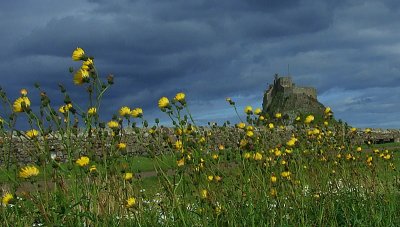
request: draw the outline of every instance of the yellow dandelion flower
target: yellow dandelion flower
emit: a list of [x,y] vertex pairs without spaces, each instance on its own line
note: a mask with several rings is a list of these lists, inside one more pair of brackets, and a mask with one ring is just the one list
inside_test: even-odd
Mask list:
[[27,166],[23,168],[22,168],[19,173],[19,177],[24,178],[26,179],[31,177],[36,176],[39,174],[39,169],[37,167],[33,166]]
[[174,99],[179,102],[183,105],[185,104],[185,94],[181,92],[176,94]]
[[272,183],[276,183],[277,181],[277,177],[273,175],[270,177],[270,180]]
[[161,109],[168,108],[170,105],[169,99],[167,97],[163,97],[159,99],[158,104],[159,108]]
[[286,145],[291,147],[294,146],[297,140],[295,137],[293,137],[288,141],[287,141]]
[[308,115],[305,120],[304,122],[307,124],[310,124],[313,120],[314,122],[314,116],[312,115]]
[[217,154],[213,154],[212,157],[215,161],[216,160],[219,158],[219,155]]
[[239,144],[241,148],[245,147],[248,143],[249,142],[245,139],[241,139]]
[[131,181],[133,178],[133,173],[129,172],[126,172],[123,177],[125,181]]
[[76,164],[77,164],[82,167],[88,165],[90,160],[87,156],[84,156],[80,157],[80,158],[76,160]]
[[120,108],[119,113],[120,116],[125,117],[129,116],[131,113],[131,111],[129,107],[125,106],[124,106]]
[[3,206],[6,206],[11,203],[14,197],[13,196],[11,193],[6,193],[2,198],[2,202]]
[[72,54],[72,58],[75,62],[76,61],[82,60],[82,59],[84,56],[84,50],[81,48],[77,47],[73,52]]
[[357,147],[356,150],[357,152],[361,152],[362,150],[362,148],[361,147]]
[[96,114],[97,112],[97,108],[93,107],[92,107],[88,109],[87,114],[90,116],[92,116]]
[[352,127],[351,130],[351,132],[356,132],[357,130],[357,128]]
[[119,123],[116,121],[112,121],[114,120],[110,121],[107,123],[107,124],[109,128],[114,129],[118,128],[119,127]]
[[246,106],[244,112],[247,114],[252,114],[252,107],[250,106]]
[[215,177],[211,175],[210,174],[207,178],[208,181],[212,181],[214,178]]
[[39,132],[37,130],[33,129],[26,131],[26,136],[31,139],[36,138],[39,134]]
[[275,114],[275,118],[280,119],[282,116],[282,114],[278,112],[278,113]]
[[327,114],[331,113],[331,108],[330,107],[326,107],[324,113]]
[[259,115],[263,112],[262,111],[260,108],[256,108],[254,112],[254,114]]
[[281,173],[281,176],[285,178],[290,178],[291,173],[289,171],[285,171]]
[[278,157],[282,155],[282,154],[281,150],[277,149],[276,149],[274,153],[276,157]]
[[275,188],[271,188],[270,190],[270,194],[273,198],[274,197],[277,195],[277,190]]
[[244,122],[238,122],[240,123],[236,124],[236,127],[240,129],[244,129],[246,125]]
[[136,203],[136,199],[133,197],[128,198],[126,201],[126,205],[125,203],[126,208],[132,208]]
[[175,142],[175,146],[176,150],[182,150],[183,146],[183,144],[181,140],[178,140]]
[[208,196],[208,191],[206,189],[202,189],[200,192],[200,196],[202,199],[206,199]]
[[268,126],[271,130],[272,129],[274,128],[274,124],[273,123],[269,123]]
[[257,153],[253,155],[253,159],[258,161],[263,159],[261,158],[263,157],[261,153],[257,152],[255,152]]
[[95,165],[93,165],[89,168],[89,172],[92,173],[97,171],[97,169]]
[[265,117],[263,116],[259,116],[259,120],[261,121],[265,120]]
[[389,154],[387,154],[382,157],[386,160],[389,160],[391,157],[391,155]]
[[71,103],[67,103],[69,104],[64,105],[59,108],[59,112],[65,114],[63,113],[67,113],[72,107],[72,104]]
[[224,145],[220,144],[219,143],[218,149],[220,150],[224,150],[225,149]]
[[185,158],[181,158],[181,159],[177,161],[177,166],[180,167],[184,165],[185,165]]
[[324,125],[327,126],[330,124],[326,121],[324,121]]
[[247,153],[244,153],[243,157],[246,159],[249,159],[251,157],[251,153],[249,152],[245,152]]
[[131,115],[135,118],[138,118],[143,116],[143,110],[140,108],[136,108],[131,111]]
[[89,72],[87,70],[79,69],[74,75],[74,76],[73,80],[74,84],[78,85],[82,85],[84,83],[89,82]]
[[214,179],[218,182],[222,180],[222,177],[221,177],[217,175],[217,176],[214,177]]
[[91,59],[87,59],[87,60],[82,62],[82,64],[81,69],[86,70],[90,70],[92,68],[93,64],[93,60]]
[[23,96],[26,96],[28,93],[27,89],[24,88],[20,90],[20,94]]
[[20,97],[15,100],[13,104],[13,111],[16,112],[23,112],[27,109],[29,109],[31,103],[28,97],[24,96],[25,97]]
[[125,150],[127,146],[127,144],[125,143],[121,143],[123,142],[117,144],[117,149],[121,150]]
[[246,134],[246,136],[251,137],[255,136],[254,135],[254,132],[252,131],[247,131]]

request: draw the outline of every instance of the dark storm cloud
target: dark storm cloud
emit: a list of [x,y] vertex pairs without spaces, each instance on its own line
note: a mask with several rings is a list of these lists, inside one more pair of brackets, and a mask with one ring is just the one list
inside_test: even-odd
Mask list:
[[[262,100],[262,94],[275,73],[285,74],[289,71],[297,84],[315,86],[326,104],[338,109],[338,115],[345,120],[363,126],[365,122],[371,122],[372,115],[365,114],[356,118],[355,113],[374,113],[371,104],[378,106],[384,113],[397,100],[391,99],[384,103],[379,102],[381,90],[392,90],[399,86],[399,64],[400,46],[399,4],[395,1],[331,1],[293,0],[275,1],[252,0],[190,1],[179,0],[171,1],[125,0],[113,1],[92,0],[85,2],[80,1],[57,3],[50,1],[43,5],[27,0],[25,7],[18,3],[6,3],[0,15],[0,26],[9,32],[3,37],[0,46],[4,51],[0,53],[2,77],[14,76],[1,84],[9,90],[18,90],[22,86],[27,87],[34,82],[42,81],[42,86],[48,88],[51,95],[58,95],[57,84],[62,81],[75,97],[79,97],[80,89],[71,84],[72,77],[68,72],[68,66],[79,67],[79,63],[73,63],[70,58],[72,50],[78,46],[83,47],[88,54],[94,56],[97,67],[102,76],[112,73],[116,76],[115,84],[104,98],[106,116],[123,105],[144,107],[146,117],[152,118],[160,116],[155,104],[160,96],[171,96],[183,90],[193,104],[194,115],[203,123],[214,120],[233,119],[224,99],[228,96],[238,99],[239,109],[248,104],[260,107]],[[348,102],[336,102],[332,97],[332,91],[337,91],[337,95]],[[349,91],[359,91],[360,97],[342,98],[353,93]],[[376,125],[385,123],[376,121]]]

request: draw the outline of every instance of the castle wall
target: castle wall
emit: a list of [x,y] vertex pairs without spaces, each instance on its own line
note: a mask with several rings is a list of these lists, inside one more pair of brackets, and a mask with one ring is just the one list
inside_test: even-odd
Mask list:
[[317,99],[317,92],[315,88],[309,87],[294,87],[293,89],[293,93],[296,94],[306,94],[306,95],[311,97],[315,99]]

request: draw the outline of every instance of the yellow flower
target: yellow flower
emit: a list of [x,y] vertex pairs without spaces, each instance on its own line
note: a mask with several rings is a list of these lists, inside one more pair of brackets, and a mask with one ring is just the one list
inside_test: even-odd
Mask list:
[[276,157],[277,155],[277,157],[281,156],[282,152],[281,154],[281,150],[277,149],[276,149],[274,153]]
[[332,113],[331,112],[331,108],[330,107],[326,107],[325,111],[323,112],[326,114]]
[[295,137],[293,137],[286,143],[288,147],[289,145],[290,147],[295,145],[295,144],[297,140]]
[[217,154],[213,154],[212,157],[214,160],[215,160],[219,158],[219,155]]
[[384,156],[382,157],[386,160],[389,160],[391,157],[391,155],[389,154],[387,154]]
[[270,180],[272,183],[276,183],[277,181],[277,177],[273,175],[272,175],[270,179]]
[[185,104],[185,94],[181,92],[176,94],[174,99],[179,102],[183,105]]
[[366,133],[371,133],[372,130],[369,128],[367,128],[363,131]]
[[87,112],[89,116],[92,116],[96,114],[97,113],[97,109],[94,107],[90,107],[92,108],[89,108]]
[[275,128],[274,127],[274,124],[273,123],[269,123],[268,127],[271,129]]
[[63,114],[69,111],[70,108],[72,108],[72,104],[71,103],[67,103],[69,104],[64,105],[59,108],[59,112],[63,113]]
[[21,178],[25,178],[26,179],[31,177],[36,176],[39,174],[39,169],[37,167],[33,166],[27,166],[23,168],[22,168],[19,173],[19,175]]
[[215,178],[211,175],[210,175],[207,177],[208,181],[211,181]]
[[281,173],[281,176],[285,178],[288,178],[289,180],[291,173],[289,171],[285,171]]
[[202,189],[200,192],[200,196],[202,199],[206,199],[208,196],[208,191],[206,189]]
[[89,82],[89,72],[87,70],[79,69],[75,74],[73,80],[73,82],[77,85],[82,85],[84,83]]
[[357,147],[356,150],[357,152],[361,152],[362,150],[362,148],[361,147]]
[[214,177],[214,179],[218,182],[222,180],[222,177],[221,177],[217,175],[217,176]]
[[77,164],[82,167],[88,165],[90,160],[89,159],[87,156],[84,156],[80,157],[80,158],[76,160],[76,164]]
[[247,131],[246,134],[246,136],[251,137],[254,135],[253,131]]
[[82,59],[84,56],[84,50],[81,48],[77,47],[73,52],[72,54],[72,58],[74,61],[78,61]]
[[245,152],[247,153],[244,153],[243,157],[246,159],[249,159],[251,157],[251,153],[249,152]]
[[0,125],[2,125],[4,121],[0,116]]
[[270,190],[270,194],[273,198],[274,197],[277,195],[277,190],[275,188],[271,188]]
[[256,155],[255,153],[253,157],[254,159],[255,160],[259,160],[257,161],[262,160],[262,156],[263,157],[261,153],[257,152],[256,151]]
[[23,96],[26,96],[28,93],[28,91],[24,88],[20,90],[20,94]]
[[93,64],[93,60],[91,59],[87,59],[89,60],[83,61],[81,68],[81,69],[86,70],[90,70],[91,67],[92,69]]
[[259,116],[259,120],[262,121],[266,118],[263,116]]
[[133,177],[133,173],[129,172],[128,172],[124,174],[124,180],[129,181],[131,181]]
[[300,116],[297,116],[295,120],[298,121],[302,120],[301,119]]
[[305,120],[306,125],[307,124],[311,123],[314,119],[314,116],[312,115],[308,115]]
[[115,121],[111,120],[113,121],[109,121],[107,124],[109,128],[114,129],[115,129],[119,127],[119,123]]
[[181,159],[177,161],[177,166],[180,167],[184,165],[185,165],[185,160],[186,159],[182,158]]
[[275,115],[275,119],[276,118],[278,119],[282,117],[282,114],[280,113],[276,113]]
[[126,202],[126,208],[132,208],[136,203],[136,199],[133,197],[131,197],[127,199]]
[[125,150],[127,145],[125,144],[127,143],[121,143],[123,142],[117,144],[117,149],[121,150]]
[[123,117],[126,117],[131,114],[131,111],[129,107],[125,106],[121,107],[119,111],[119,115]]
[[181,140],[177,140],[175,143],[175,148],[178,150],[182,150],[183,146],[182,141]]
[[89,171],[90,173],[98,171],[97,170],[97,169],[95,165],[92,165],[89,169]]
[[351,132],[356,132],[357,130],[357,128],[352,127],[351,130]]
[[247,114],[251,114],[252,112],[252,107],[250,106],[246,106],[244,112]]
[[140,108],[136,108],[131,111],[131,115],[135,118],[142,117],[143,115],[143,110]]
[[5,206],[7,206],[13,199],[14,198],[12,194],[8,193],[6,193],[2,198],[2,204]]
[[244,124],[246,123],[240,122],[237,124],[236,123],[236,127],[242,129],[244,129],[246,125]]
[[263,112],[262,111],[260,108],[256,108],[254,112],[254,114],[259,115]]
[[39,132],[37,130],[33,129],[26,131],[26,136],[31,139],[32,139],[38,136]]
[[164,108],[168,108],[170,106],[169,101],[170,100],[166,97],[163,97],[159,99],[158,104],[159,108],[164,109]]
[[324,125],[327,126],[330,124],[326,121],[324,121]]
[[220,150],[224,150],[225,149],[224,145],[220,144],[219,143],[218,149]]
[[16,112],[23,112],[26,110],[24,109],[29,109],[31,103],[28,97],[24,96],[25,97],[20,97],[15,100],[13,104],[13,111]]

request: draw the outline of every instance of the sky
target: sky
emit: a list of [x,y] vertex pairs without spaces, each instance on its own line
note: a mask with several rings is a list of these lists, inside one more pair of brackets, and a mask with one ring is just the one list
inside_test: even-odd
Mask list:
[[[295,84],[316,87],[319,101],[332,108],[336,117],[355,127],[400,128],[400,4],[399,0],[276,0],[250,0],[246,1],[232,0],[169,0],[117,0],[113,1],[95,0],[70,0],[66,1],[42,0],[17,0],[0,2],[0,85],[11,99],[18,97],[20,88],[27,88],[30,96],[39,96],[33,85],[37,81],[50,97],[54,106],[61,105],[62,97],[57,84],[62,83],[76,102],[84,105],[87,96],[83,88],[73,84],[69,67],[79,67],[79,63],[71,61],[71,53],[77,47],[83,48],[88,55],[95,57],[95,64],[102,78],[112,73],[115,77],[115,83],[105,95],[103,101],[102,118],[106,121],[123,106],[143,108],[145,118],[150,122],[159,117],[162,123],[169,124],[168,118],[157,108],[157,101],[161,96],[173,97],[178,92],[186,93],[188,104],[196,123],[239,121],[232,107],[224,100],[229,97],[236,101],[240,114],[246,106],[261,107],[263,94],[269,84],[273,82],[274,74],[291,75]],[[40,102],[32,98],[34,108]]]

